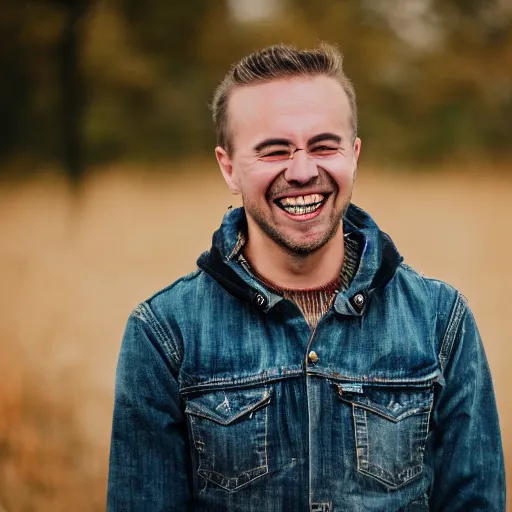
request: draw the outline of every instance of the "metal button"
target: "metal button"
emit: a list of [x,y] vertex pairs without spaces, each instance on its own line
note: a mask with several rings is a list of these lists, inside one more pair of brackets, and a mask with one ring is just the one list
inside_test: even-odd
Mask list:
[[364,298],[363,294],[359,293],[355,295],[353,299],[354,303],[357,307],[362,308],[364,304]]
[[319,358],[316,352],[314,351],[310,351],[310,352],[308,355],[309,358],[312,363],[316,364],[319,359]]
[[257,307],[262,308],[262,309],[266,307],[267,303],[267,299],[261,294],[259,293],[257,293],[254,295],[253,302]]

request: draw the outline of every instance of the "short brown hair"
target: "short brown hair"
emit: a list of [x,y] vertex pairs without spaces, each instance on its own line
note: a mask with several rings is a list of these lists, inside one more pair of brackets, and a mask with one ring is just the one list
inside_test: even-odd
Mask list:
[[310,50],[299,50],[294,47],[281,44],[268,47],[250,54],[233,65],[215,91],[211,108],[217,136],[217,144],[230,153],[232,149],[231,139],[228,129],[228,104],[230,93],[236,86],[252,85],[282,78],[323,75],[331,77],[338,81],[347,95],[351,110],[352,118],[353,137],[356,137],[358,124],[355,92],[352,83],[345,74],[342,67],[343,57],[336,47],[323,42],[318,48]]

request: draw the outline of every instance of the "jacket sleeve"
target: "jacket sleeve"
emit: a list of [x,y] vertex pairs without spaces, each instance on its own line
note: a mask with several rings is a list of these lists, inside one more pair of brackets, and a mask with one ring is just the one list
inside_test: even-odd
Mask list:
[[116,377],[115,396],[110,455],[107,501],[107,512],[167,512],[187,510],[189,498],[189,470],[186,429],[186,423],[180,405],[177,381],[172,369],[171,359],[159,339],[164,334],[149,322],[132,313],[128,321],[119,356]]
[[465,300],[459,295],[454,308],[457,326],[449,326],[441,350],[441,366],[444,371],[445,383],[436,400],[432,420],[432,434],[429,445],[430,456],[434,470],[434,483],[430,494],[430,510],[438,512],[505,512],[505,482],[504,463],[497,410],[490,372],[481,339],[473,316]]

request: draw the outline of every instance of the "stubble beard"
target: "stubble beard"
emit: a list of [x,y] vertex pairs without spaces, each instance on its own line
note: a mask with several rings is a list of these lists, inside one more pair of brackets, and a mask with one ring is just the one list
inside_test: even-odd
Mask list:
[[317,251],[326,245],[329,241],[333,239],[341,225],[341,221],[347,210],[350,203],[350,197],[348,198],[347,203],[341,211],[332,213],[330,220],[330,228],[324,236],[319,239],[309,242],[298,243],[284,233],[276,228],[267,218],[267,216],[256,206],[247,201],[242,196],[245,211],[255,222],[264,234],[268,236],[271,240],[292,256],[306,257]]
[[[298,243],[293,240],[275,227],[275,223],[272,223],[272,218],[265,214],[258,206],[254,204],[242,193],[242,199],[245,211],[255,222],[262,231],[265,234],[275,243],[286,251],[290,256],[294,256],[302,258],[309,256],[323,247],[331,240],[335,237],[341,225],[341,222],[351,203],[352,195],[357,173],[357,165],[355,165],[353,172],[352,181],[348,196],[344,205],[339,211],[334,210],[331,214],[330,219],[330,228],[326,234],[321,238],[310,243]],[[340,194],[339,188],[335,186],[334,194]],[[328,176],[328,180],[332,181]]]

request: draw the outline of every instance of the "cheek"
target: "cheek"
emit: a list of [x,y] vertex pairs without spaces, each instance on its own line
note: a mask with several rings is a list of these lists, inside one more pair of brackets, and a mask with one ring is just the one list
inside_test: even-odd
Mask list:
[[355,168],[347,162],[341,164],[332,162],[321,166],[325,172],[334,183],[340,190],[343,194],[344,189],[352,185],[354,180],[354,172]]
[[254,169],[247,173],[241,176],[240,182],[242,193],[248,196],[251,196],[253,200],[260,200],[264,201],[276,178],[275,173],[264,172],[257,172],[259,171]]

